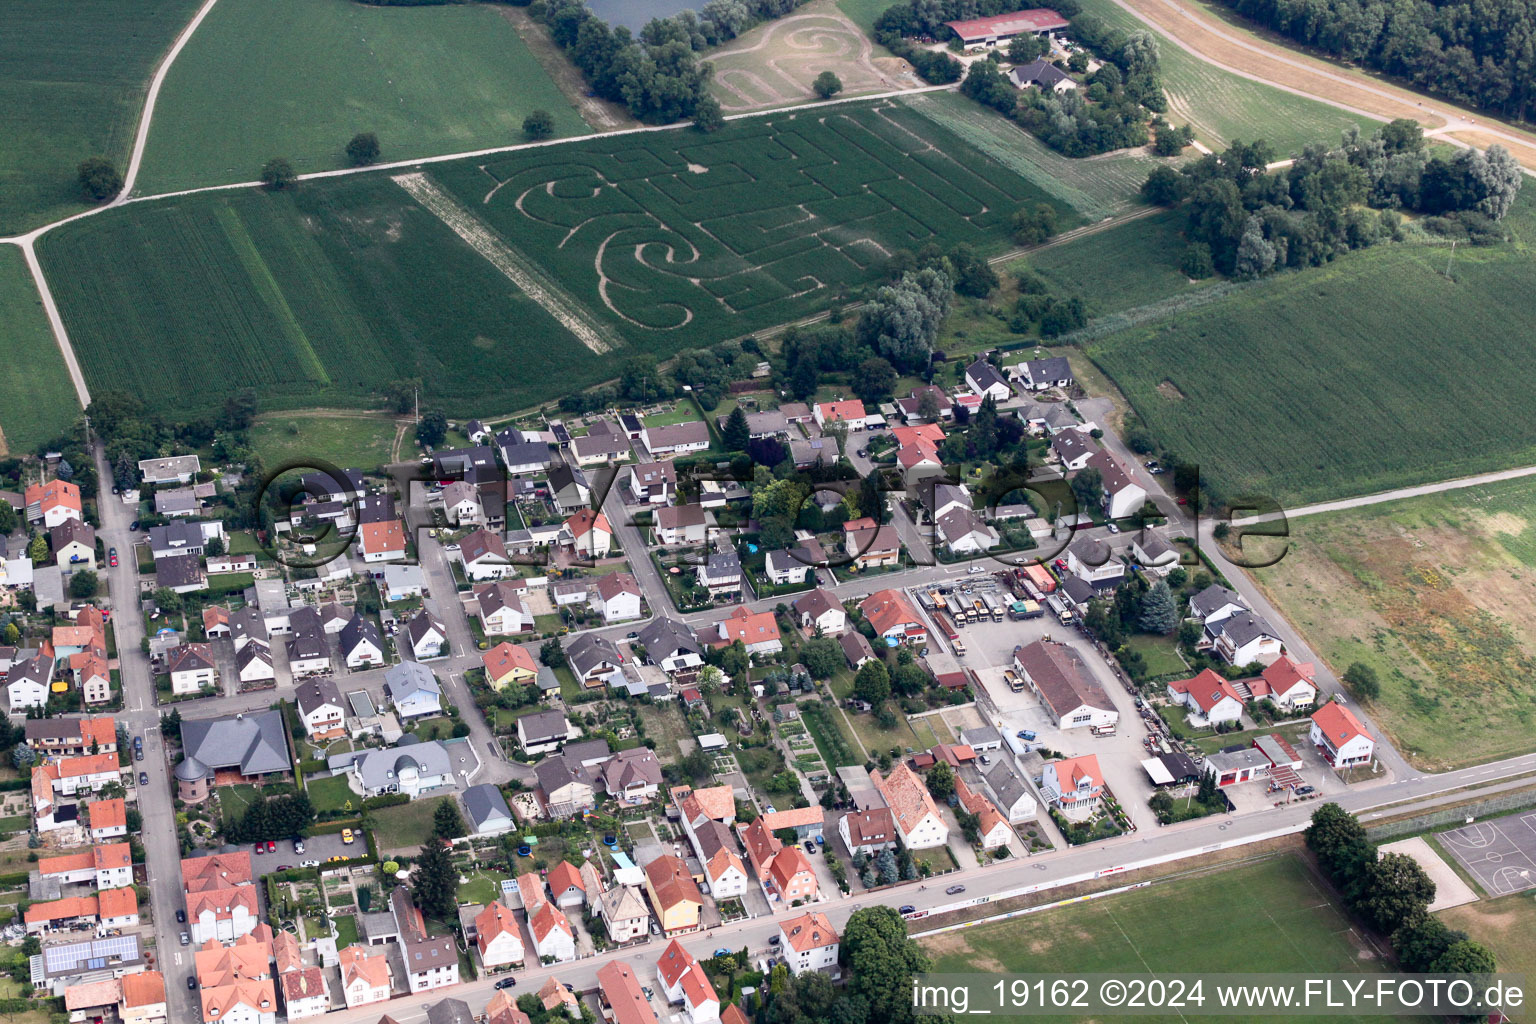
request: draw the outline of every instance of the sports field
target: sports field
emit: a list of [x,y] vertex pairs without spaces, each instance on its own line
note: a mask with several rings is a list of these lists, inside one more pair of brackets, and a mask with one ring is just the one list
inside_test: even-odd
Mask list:
[[1532,710],[1536,703],[1536,612],[1530,599],[1530,578],[1536,570],[1536,480],[1526,478],[1292,520],[1288,553],[1277,565],[1255,573],[1267,594],[1330,665],[1340,675],[1356,660],[1375,668],[1383,693],[1368,706],[1372,718],[1389,733],[1395,747],[1422,769],[1439,771],[1536,750]]
[[[374,405],[373,392],[392,379],[421,376],[429,400],[460,416],[520,408],[617,375],[614,355],[637,350],[667,356],[683,347],[747,333],[825,308],[837,291],[874,281],[892,251],[966,242],[987,253],[1006,247],[1006,222],[1020,205],[1049,199],[1034,185],[918,115],[895,104],[852,104],[810,116],[749,119],[704,137],[690,128],[597,139],[439,165],[422,174],[370,174],[306,183],[289,193],[211,193],[128,207],[67,226],[43,238],[42,255],[91,386],[133,386],[172,409],[213,408],[230,391],[257,386],[267,408]],[[1065,225],[1078,220],[1063,206]]]
[[[990,977],[1010,973],[1072,974],[1294,972],[1369,974],[1382,970],[1377,953],[1322,892],[1298,855],[1282,855],[1255,864],[1243,865],[1021,917],[921,939],[935,973],[982,973]],[[1137,1015],[1137,1021],[1177,1019]],[[1330,1015],[1331,1019],[1354,1019],[1344,1015]]]
[[[1377,491],[1536,462],[1536,400],[1527,383],[1536,372],[1536,349],[1527,342],[1536,326],[1536,309],[1527,299],[1536,287],[1536,270],[1522,244],[1456,251],[1453,279],[1444,277],[1449,251],[1439,246],[1403,244],[1349,253],[1326,267],[1275,276],[1196,309],[1092,343],[1088,350],[1167,447],[1200,464],[1222,496],[1267,495],[1289,504]],[[1529,220],[1511,215],[1510,225],[1530,234]]]
[[28,452],[66,432],[81,414],[79,402],[20,250],[11,245],[0,246],[0,341],[0,451],[16,454]]
[[367,174],[275,195],[257,191],[206,194],[126,207],[65,226],[44,236],[39,250],[91,389],[132,388],[162,409],[185,415],[218,407],[229,393],[255,387],[264,408],[377,406],[376,392],[391,380],[418,376],[427,383],[423,397],[468,415],[521,406],[600,378],[608,371],[502,274],[384,176]]
[[[1267,140],[1282,158],[1299,151],[1309,142],[1336,143],[1342,130],[1354,123],[1367,130],[1375,121],[1226,71],[1209,64],[1164,35],[1156,34],[1160,52],[1162,73],[1170,105],[1168,117],[1174,124],[1192,123],[1199,141],[1216,150],[1234,141]],[[1083,13],[1091,14],[1124,31],[1150,30],[1149,26],[1111,0],[1082,0]],[[1240,59],[1230,66],[1244,66]]]
[[199,7],[199,0],[158,0],[149,3],[118,0],[7,0],[0,16],[0,142],[0,234],[11,234],[70,215],[83,207],[76,178],[78,163],[93,154],[110,157],[124,170],[148,82],[157,61]]
[[138,189],[141,194],[255,179],[266,159],[285,155],[300,173],[346,166],[343,147],[356,132],[372,131],[379,137],[385,161],[516,144],[524,140],[520,124],[537,107],[552,112],[559,135],[586,133],[587,126],[494,5],[472,4],[419,7],[380,7],[343,0],[220,0],[174,64],[159,98]]

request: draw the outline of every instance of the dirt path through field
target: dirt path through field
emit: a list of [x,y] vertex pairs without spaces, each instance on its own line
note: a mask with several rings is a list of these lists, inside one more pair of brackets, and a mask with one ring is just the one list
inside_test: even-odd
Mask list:
[[584,345],[597,354],[607,353],[611,347],[598,330],[596,321],[580,307],[579,302],[561,289],[535,266],[516,253],[468,210],[436,185],[424,172],[392,176],[392,180],[497,268],[526,295],[541,306]]
[[636,127],[640,123],[632,118],[623,106],[591,95],[589,87],[580,72],[566,55],[550,38],[544,27],[534,21],[525,8],[499,4],[497,11],[513,25],[517,33],[544,70],[578,110],[582,118],[596,131],[603,132]]
[[[1338,66],[1262,38],[1230,24],[1193,0],[1115,0],[1116,4],[1150,25],[1197,57],[1234,74],[1367,116],[1389,119],[1410,117],[1424,125],[1427,133],[1470,145],[1504,144],[1528,171],[1536,170],[1536,137],[1489,118],[1475,118],[1456,108],[1356,71]],[[1487,127],[1468,130],[1481,121]]]

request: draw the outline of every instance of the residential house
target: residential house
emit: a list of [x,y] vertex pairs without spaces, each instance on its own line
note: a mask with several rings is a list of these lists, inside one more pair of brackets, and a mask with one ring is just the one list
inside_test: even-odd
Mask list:
[[370,563],[405,559],[407,548],[403,521],[396,518],[381,522],[364,522],[358,528],[358,551],[365,562]]
[[[908,397],[896,399],[895,405],[905,421],[910,424],[920,422],[947,421],[953,419],[953,402],[943,388],[936,385],[924,385],[910,391]],[[929,406],[929,412],[925,416],[924,407],[926,401]]]
[[498,580],[474,586],[472,593],[474,602],[471,610],[480,619],[484,632],[489,636],[507,636],[531,631],[534,627],[534,617],[523,597],[526,587],[517,585],[522,581]]
[[388,1000],[392,992],[392,980],[388,954],[369,955],[364,946],[354,944],[339,951],[338,957],[341,974],[343,995],[348,1009]]
[[765,893],[770,901],[782,901],[785,905],[814,900],[818,894],[817,880],[804,853],[796,846],[782,843],[762,819],[758,818],[740,829],[741,840]]
[[1041,791],[1047,803],[1070,816],[1089,812],[1096,808],[1102,796],[1104,780],[1096,756],[1091,754],[1049,762],[1043,766],[1041,782]]
[[704,563],[695,570],[698,583],[706,589],[714,600],[735,600],[739,598],[743,588],[743,571],[738,555],[733,551],[709,552]]
[[619,944],[646,936],[650,919],[649,912],[637,889],[629,886],[618,886],[603,891],[596,901],[597,915],[602,919],[610,941]]
[[502,538],[496,533],[482,528],[467,535],[459,541],[459,558],[466,576],[471,581],[497,579],[516,573]]
[[1165,577],[1180,564],[1180,551],[1169,543],[1161,533],[1154,531],[1144,531],[1132,539],[1131,550],[1133,558],[1144,570],[1160,577]]
[[382,599],[388,603],[395,603],[413,598],[422,597],[425,589],[425,578],[420,565],[399,565],[391,564],[383,567],[380,588]]
[[1012,390],[1006,378],[997,368],[984,359],[978,359],[966,368],[965,375],[966,384],[974,394],[982,398],[991,397],[997,402],[1002,402],[1012,396]]
[[562,860],[547,872],[546,884],[556,906],[563,908],[580,907],[585,905],[587,898],[585,887],[579,869],[566,860]]
[[125,799],[121,798],[92,801],[86,808],[90,838],[93,843],[101,844],[113,839],[125,838],[128,833]]
[[44,719],[29,719],[24,722],[25,743],[32,749],[47,757],[66,755],[113,752],[117,750],[116,723],[110,716],[59,717]]
[[194,944],[201,945],[209,940],[230,941],[252,932],[258,925],[258,904],[250,853],[241,851],[187,859],[181,861],[181,872],[187,912],[187,929]]
[[1063,470],[1067,472],[1075,472],[1086,468],[1092,458],[1099,450],[1088,433],[1077,429],[1064,429],[1052,436],[1050,443],[1051,450],[1057,457]]
[[702,647],[691,629],[684,622],[660,615],[640,630],[638,641],[643,646],[650,661],[674,678],[692,678],[703,665]]
[[935,517],[935,524],[939,534],[950,553],[956,556],[981,553],[992,549],[1000,543],[1000,537],[997,530],[988,524],[970,507],[955,507]]
[[1064,729],[1087,727],[1098,729],[1111,729],[1118,723],[1119,713],[1103,686],[1092,675],[1084,659],[1072,648],[1064,644],[1039,639],[1028,645],[1014,648],[1013,667],[1040,700],[1057,727]]
[[899,561],[901,543],[896,528],[891,525],[876,525],[870,517],[844,523],[843,548],[860,570],[894,565]]
[[[276,680],[276,672],[269,645],[264,642],[251,642],[238,649],[236,655],[236,664],[238,677],[241,684]],[[304,674],[295,669],[290,661],[290,667],[296,677]],[[325,662],[329,661],[327,652]]]
[[442,489],[441,496],[446,517],[450,523],[456,526],[477,525],[484,523],[486,519],[485,511],[478,488],[472,483],[463,480],[450,483]]
[[499,901],[493,901],[475,917],[476,944],[482,966],[487,969],[523,964],[525,956],[521,930],[511,909]]
[[201,503],[191,487],[164,489],[154,492],[154,514],[169,518],[194,515],[201,507]]
[[90,570],[95,568],[95,532],[92,526],[77,519],[67,519],[49,531],[49,543],[56,563],[71,570],[82,569]]
[[534,941],[535,952],[542,962],[567,962],[575,959],[576,953],[574,931],[566,915],[552,903],[544,902],[528,914],[529,931]]
[[824,913],[812,911],[780,923],[780,948],[790,972],[797,976],[810,971],[829,970],[837,964],[839,952],[839,936]]
[[139,460],[138,467],[144,484],[152,486],[167,483],[188,484],[201,469],[199,456],[194,454]]
[[855,672],[866,662],[874,659],[874,653],[867,639],[856,630],[847,630],[837,638],[849,668]]
[[592,606],[602,614],[604,622],[610,624],[635,619],[641,616],[641,588],[633,574],[626,572],[615,572],[603,575],[592,588]]
[[1248,665],[1256,662],[1267,663],[1279,657],[1283,651],[1283,644],[1276,631],[1263,617],[1249,611],[1227,616],[1214,625],[1206,624],[1205,633],[1215,654],[1232,665]]
[[457,952],[454,941],[450,936],[433,937],[428,934],[422,912],[414,905],[409,888],[402,885],[396,887],[390,897],[391,910],[400,933],[400,944],[407,977],[409,991],[413,994],[428,990],[457,984],[459,980]]
[[81,497],[78,486],[65,480],[55,479],[26,487],[24,497],[26,516],[28,523],[40,523],[43,529],[51,530],[67,520],[83,520]]
[[474,835],[494,835],[503,833],[513,828],[515,821],[503,795],[495,785],[484,783],[464,789],[459,795],[470,827]]
[[748,654],[775,654],[783,648],[775,615],[770,611],[753,613],[742,607],[738,607],[700,635],[702,641],[716,648],[728,646],[738,640],[742,641]]
[[1100,471],[1102,486],[1102,509],[1106,518],[1112,520],[1125,518],[1139,512],[1147,501],[1147,493],[1116,458],[1106,450],[1099,450],[1089,457],[1088,466]]
[[948,840],[948,829],[924,783],[905,762],[897,763],[883,778],[878,772],[870,772],[872,782],[891,812],[893,822],[903,842],[909,849],[920,850],[944,845]]
[[349,502],[361,498],[366,494],[367,488],[363,473],[355,468],[339,469],[335,475],[328,471],[306,474],[300,478],[300,486],[303,492],[317,501],[344,501]]
[[534,767],[535,776],[545,809],[550,817],[565,818],[586,812],[595,807],[595,786],[588,773],[579,763],[561,753],[546,758]]
[[683,546],[704,544],[715,524],[713,516],[700,504],[685,504],[681,505],[658,507],[652,514],[652,543],[661,546]]
[[813,418],[817,425],[825,429],[828,424],[842,422],[848,424],[851,429],[858,430],[863,428],[867,416],[863,402],[858,400],[842,400],[815,404],[813,411]]
[[508,474],[515,476],[537,473],[545,470],[551,463],[553,457],[549,444],[545,441],[528,437],[520,430],[509,428],[494,434],[498,449]]
[[601,1001],[605,1009],[605,1019],[611,1020],[613,1024],[658,1024],[658,1019],[633,970],[628,964],[616,960],[606,964],[596,972]]
[[1010,824],[1017,824],[1035,818],[1037,813],[1037,801],[1022,775],[1009,757],[1002,757],[986,771],[984,777],[987,787],[1000,811]]
[[664,505],[670,503],[676,494],[677,476],[675,465],[671,462],[652,462],[637,464],[631,468],[627,479],[630,493],[639,501],[654,505]]
[[631,452],[629,436],[609,420],[597,420],[589,425],[587,435],[573,439],[572,446],[579,465],[586,466],[626,460]]
[[218,678],[213,651],[208,643],[187,643],[174,648],[169,656],[167,665],[173,694],[184,694],[195,693],[206,687],[212,688],[217,686]]
[[655,798],[663,778],[660,762],[649,748],[641,747],[619,752],[601,764],[600,775],[606,792],[626,807],[640,806]]
[[1314,667],[1309,663],[1298,663],[1288,655],[1284,654],[1269,664],[1258,677],[1242,681],[1248,686],[1253,699],[1270,701],[1283,710],[1294,711],[1312,707],[1319,691],[1314,678]]
[[1196,619],[1204,626],[1213,627],[1223,619],[1235,614],[1248,611],[1248,606],[1242,597],[1234,591],[1215,583],[1190,598],[1190,617]]
[[273,708],[205,719],[183,719],[181,726],[182,747],[187,759],[197,760],[212,771],[222,768],[237,769],[242,776],[253,778],[264,775],[291,772],[287,732],[281,712]]
[[1014,835],[1006,818],[993,802],[984,795],[971,788],[964,778],[957,777],[955,781],[955,794],[964,809],[977,818],[978,840],[984,852],[1006,847]]
[[876,591],[860,603],[859,610],[881,638],[898,643],[924,644],[927,638],[926,626],[915,608],[901,591],[894,589]]
[[644,866],[644,886],[664,935],[669,936],[699,930],[702,896],[683,860],[671,855],[662,855]]
[[686,951],[674,938],[664,950],[657,962],[657,978],[669,1003],[683,1005],[689,1024],[703,1024],[719,1020],[720,1001],[702,967],[694,956]]
[[550,471],[548,477],[548,486],[551,498],[559,514],[566,515],[591,505],[591,491],[589,482],[584,472],[562,461],[556,463]]
[[118,1018],[121,1024],[162,1024],[167,1018],[167,1006],[163,973],[157,971],[142,970],[137,973],[123,975],[118,982],[121,994],[118,1006]]
[[278,931],[274,937],[278,989],[282,992],[285,1016],[289,1022],[320,1016],[330,1010],[330,991],[327,971],[321,966],[306,966],[302,963],[296,938],[290,932]]
[[297,682],[295,689],[295,696],[300,719],[308,736],[312,741],[323,742],[342,737],[346,734],[345,720],[346,712],[338,686],[331,677],[320,677]]
[[511,685],[524,685],[534,681],[539,675],[540,669],[532,654],[526,648],[504,641],[481,654],[487,685],[499,690]]
[[156,587],[168,589],[179,594],[189,593],[206,589],[206,578],[199,556],[192,553],[162,557],[154,559]]
[[1169,698],[1189,709],[1191,724],[1200,727],[1239,722],[1244,709],[1244,700],[1233,684],[1208,667],[1192,678],[1168,682],[1167,689]]
[[1310,740],[1333,767],[1340,768],[1369,763],[1373,757],[1375,740],[1349,708],[1340,702],[1329,702],[1311,714]]
[[517,719],[517,734],[520,746],[529,756],[556,750],[571,736],[571,726],[562,711],[546,711],[525,715]]
[[605,687],[619,674],[623,659],[612,642],[606,638],[590,632],[580,634],[566,649],[568,663],[578,682],[585,688]]
[[223,541],[226,537],[222,521],[212,520],[175,519],[163,525],[152,527],[147,531],[151,554],[157,558],[170,555],[185,554],[203,555],[208,544],[215,540]]
[[562,536],[580,559],[600,559],[609,557],[614,533],[605,514],[588,510],[581,510],[568,518],[563,525]]
[[351,669],[382,665],[384,661],[384,646],[378,627],[372,620],[356,613],[338,635],[340,653],[346,666]]
[[402,721],[440,714],[442,710],[442,690],[433,672],[425,666],[415,662],[403,662],[388,669],[385,674],[385,688],[398,716]]
[[647,426],[642,430],[640,439],[652,457],[674,456],[707,449],[710,444],[710,436],[707,424],[701,421],[694,420],[681,423],[659,426]]
[[66,757],[39,767],[49,775],[54,791],[64,795],[70,795],[86,792],[95,792],[112,783],[121,782],[117,753],[102,752],[95,754]]
[[[755,412],[744,412],[750,438],[755,440],[789,433],[789,422],[781,410],[775,409]],[[724,432],[729,416],[719,416],[717,420],[717,427]]]
[[838,832],[849,855],[861,854],[872,856],[885,849],[895,849],[898,841],[894,822],[889,808],[882,806],[872,806],[868,808],[846,812],[838,821]]
[[404,632],[405,639],[414,658],[418,661],[426,661],[445,657],[450,653],[447,627],[432,613],[423,609],[407,622]]
[[819,635],[829,637],[837,637],[847,629],[847,615],[841,602],[829,591],[819,587],[793,601],[791,606],[799,626],[807,636]]
[[1029,391],[1039,391],[1053,388],[1068,388],[1074,383],[1074,376],[1068,359],[1064,357],[1053,357],[1044,359],[1023,362],[1013,368],[1015,378]]

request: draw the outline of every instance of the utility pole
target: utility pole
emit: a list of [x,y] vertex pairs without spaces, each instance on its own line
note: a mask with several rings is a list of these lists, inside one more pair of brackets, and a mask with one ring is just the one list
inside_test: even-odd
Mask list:
[[1453,239],[1451,245],[1451,250],[1448,258],[1447,267],[1444,275],[1448,280],[1452,279],[1450,274],[1452,262],[1457,241]]

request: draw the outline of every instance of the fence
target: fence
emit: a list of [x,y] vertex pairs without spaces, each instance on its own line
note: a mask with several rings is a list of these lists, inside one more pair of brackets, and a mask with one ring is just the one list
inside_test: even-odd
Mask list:
[[1469,818],[1479,817],[1536,806],[1536,789],[1525,789],[1496,795],[1467,803],[1435,810],[1379,825],[1366,825],[1370,839],[1377,841],[1449,824],[1462,824]]

